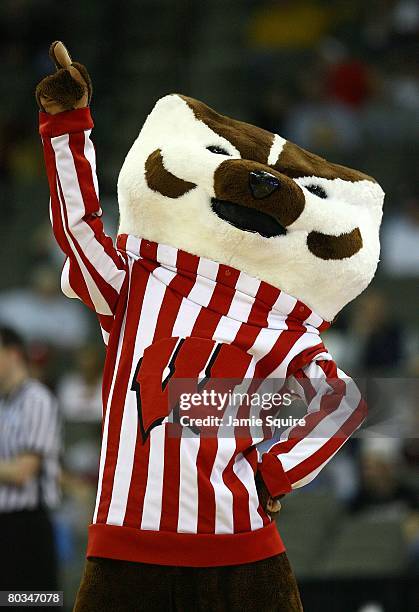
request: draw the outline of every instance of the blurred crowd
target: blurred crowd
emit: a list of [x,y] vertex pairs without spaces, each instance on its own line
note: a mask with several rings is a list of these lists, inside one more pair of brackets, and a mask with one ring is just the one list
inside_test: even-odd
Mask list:
[[[0,322],[18,330],[28,342],[32,375],[47,384],[56,394],[65,425],[62,456],[64,501],[56,511],[56,536],[67,588],[77,586],[86,533],[94,502],[101,427],[101,375],[104,353],[95,319],[82,305],[61,295],[59,279],[63,261],[49,230],[48,193],[37,130],[37,113],[33,90],[38,80],[51,71],[47,50],[51,40],[63,39],[77,59],[88,65],[95,87],[93,109],[101,194],[106,228],[112,236],[117,232],[116,178],[124,156],[156,98],[174,90],[203,99],[218,110],[258,124],[336,162],[351,165],[376,177],[386,192],[382,237],[382,256],[375,282],[365,294],[345,309],[323,339],[341,368],[360,379],[373,406],[366,434],[351,441],[307,491],[315,497],[324,494],[342,507],[345,519],[385,521],[401,531],[400,572],[419,572],[419,419],[418,415],[419,335],[418,303],[419,283],[419,7],[417,0],[325,1],[317,0],[209,0],[202,4],[187,0],[139,0],[122,6],[114,0],[74,2],[65,14],[60,3],[44,0],[3,0],[0,6],[1,101],[0,106],[0,202],[2,214],[0,249]],[[293,519],[284,511],[285,526]]]

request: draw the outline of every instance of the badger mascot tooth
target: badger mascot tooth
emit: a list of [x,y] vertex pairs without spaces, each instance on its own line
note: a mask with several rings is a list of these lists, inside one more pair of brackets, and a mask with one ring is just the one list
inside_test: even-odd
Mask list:
[[[53,43],[50,52],[58,71],[38,84],[36,96],[41,109],[40,124],[51,196],[51,216],[54,233],[67,258],[61,278],[65,295],[79,298],[97,314],[106,347],[103,387],[103,431],[96,505],[89,530],[86,567],[74,609],[78,610],[222,610],[293,611],[302,609],[298,589],[273,517],[282,496],[310,482],[365,418],[365,405],[353,381],[339,369],[319,337],[338,312],[367,287],[374,275],[379,257],[379,231],[384,193],[370,176],[329,162],[263,129],[223,116],[197,100],[178,94],[164,96],[153,108],[125,160],[118,181],[120,224],[116,247],[103,231],[91,131],[93,124],[88,106],[92,89],[86,68],[72,61],[62,43]],[[260,428],[252,425],[245,400],[231,401],[235,389],[252,397],[269,382],[271,391],[289,390],[308,404],[304,421],[279,430],[265,420]],[[204,391],[218,398],[214,405],[204,405]],[[210,426],[204,428],[202,416],[213,416]],[[236,423],[225,431],[225,419]],[[261,418],[262,407],[250,410]]]

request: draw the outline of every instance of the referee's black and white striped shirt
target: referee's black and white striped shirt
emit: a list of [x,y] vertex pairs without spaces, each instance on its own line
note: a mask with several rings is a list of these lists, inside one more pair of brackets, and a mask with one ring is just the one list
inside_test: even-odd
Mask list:
[[60,465],[59,460],[61,441],[61,424],[56,400],[49,390],[41,383],[32,379],[27,379],[20,387],[5,397],[0,397],[0,460],[10,460],[23,453],[38,453],[42,458],[40,472],[21,487],[0,482],[0,512],[11,512],[25,509],[33,509],[42,504],[50,509],[56,507],[60,501],[59,476]]

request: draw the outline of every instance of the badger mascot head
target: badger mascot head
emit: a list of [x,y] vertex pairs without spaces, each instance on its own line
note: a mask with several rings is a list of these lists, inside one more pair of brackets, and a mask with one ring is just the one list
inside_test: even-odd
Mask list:
[[219,114],[201,102],[182,95],[166,95],[157,102],[127,156],[119,176],[120,233],[132,234],[177,248],[231,266],[267,282],[302,301],[325,320],[332,320],[341,309],[367,287],[374,275],[379,258],[379,231],[384,193],[374,179],[362,173],[327,161],[285,140],[281,136]]

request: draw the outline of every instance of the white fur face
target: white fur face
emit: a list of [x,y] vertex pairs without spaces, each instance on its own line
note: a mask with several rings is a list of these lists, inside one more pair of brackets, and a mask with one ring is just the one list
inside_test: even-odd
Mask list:
[[120,210],[120,232],[171,245],[186,251],[236,268],[265,281],[299,299],[326,320],[330,320],[349,302],[365,289],[374,275],[379,258],[379,232],[384,194],[379,185],[366,175],[328,162],[266,131],[219,115],[198,101],[173,94],[158,100],[125,160],[118,179],[118,195]]

